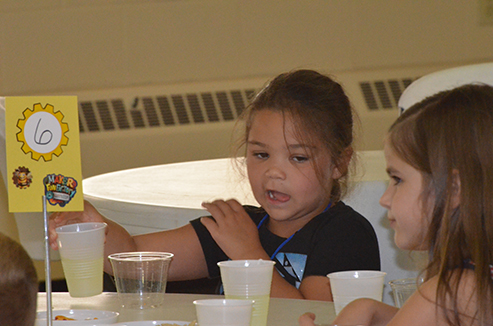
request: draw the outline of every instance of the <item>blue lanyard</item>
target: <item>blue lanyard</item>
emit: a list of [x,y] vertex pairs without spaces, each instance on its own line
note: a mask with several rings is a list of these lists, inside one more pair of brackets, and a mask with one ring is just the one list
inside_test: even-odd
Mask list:
[[[284,241],[281,243],[271,256],[270,259],[273,260],[284,245],[288,243],[295,235],[299,230],[297,231]],[[265,221],[268,217],[268,214],[266,214],[262,219],[257,226],[258,231],[259,230],[261,226]],[[331,203],[330,202],[326,208],[325,208],[323,212],[325,212],[331,207]]]

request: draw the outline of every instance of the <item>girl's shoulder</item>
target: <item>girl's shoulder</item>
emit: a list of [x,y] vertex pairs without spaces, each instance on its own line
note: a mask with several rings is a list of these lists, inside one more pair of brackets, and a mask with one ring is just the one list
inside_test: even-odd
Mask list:
[[339,202],[332,203],[329,208],[319,215],[319,217],[324,217],[339,218],[343,217],[356,218],[364,217],[362,215],[346,204],[342,201],[337,201]]
[[255,223],[257,225],[259,224],[261,220],[265,217],[266,213],[266,212],[263,208],[255,206],[247,205],[243,205],[243,207],[248,214]]
[[[454,306],[448,298],[445,311],[441,305],[437,308],[437,292],[439,281],[439,277],[435,276],[420,285],[418,289],[406,302],[387,326],[407,325],[411,319],[415,324],[427,326],[427,325],[448,326],[449,324],[444,311],[450,312],[450,317],[453,317]],[[451,299],[457,299],[457,309],[462,318],[461,322],[465,325],[477,325],[471,322],[476,310],[476,300],[474,295],[475,281],[475,277],[472,270],[464,269],[462,270],[458,269],[451,272],[450,278],[451,282],[458,281],[458,289],[456,297]]]
[[304,233],[312,232],[324,237],[328,236],[333,237],[352,237],[362,237],[365,239],[370,239],[376,243],[377,239],[375,231],[373,227],[369,221],[359,213],[343,202],[339,201],[331,206],[329,209],[315,217],[304,226],[301,231]]
[[[476,266],[472,260],[470,259],[466,259],[463,263],[463,268],[466,269],[474,270]],[[490,264],[489,267],[491,277],[493,280],[493,265]]]
[[316,219],[320,220],[322,224],[339,225],[351,225],[365,228],[374,231],[373,227],[369,220],[351,207],[347,205],[342,201],[338,201],[338,202],[332,205],[328,210],[316,217]]
[[[457,298],[461,299],[465,299],[469,300],[474,292],[475,285],[476,281],[474,273],[472,269],[464,268],[459,268],[452,270],[448,276],[449,282],[448,286],[452,286],[457,283],[458,287]],[[419,293],[424,297],[434,302],[436,301],[437,289],[440,281],[438,276],[434,276],[419,286]]]

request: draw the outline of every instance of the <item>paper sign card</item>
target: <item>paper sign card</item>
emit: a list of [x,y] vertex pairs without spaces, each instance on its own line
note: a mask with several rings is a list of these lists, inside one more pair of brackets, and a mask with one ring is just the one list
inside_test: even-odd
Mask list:
[[43,212],[42,196],[45,195],[47,200],[47,211],[83,211],[82,173],[81,168],[79,132],[78,109],[77,96],[50,96],[36,97],[6,97],[6,127],[7,172],[9,207],[9,212]]

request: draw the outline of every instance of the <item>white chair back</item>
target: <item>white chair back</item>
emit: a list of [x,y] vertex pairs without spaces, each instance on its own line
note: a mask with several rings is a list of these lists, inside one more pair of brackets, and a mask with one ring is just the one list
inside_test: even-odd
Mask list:
[[401,112],[424,99],[439,92],[454,88],[463,85],[473,83],[482,83],[490,85],[493,85],[493,62],[489,63],[485,63],[458,67],[444,70],[429,74],[416,80],[404,90],[399,100],[398,105],[401,111]]

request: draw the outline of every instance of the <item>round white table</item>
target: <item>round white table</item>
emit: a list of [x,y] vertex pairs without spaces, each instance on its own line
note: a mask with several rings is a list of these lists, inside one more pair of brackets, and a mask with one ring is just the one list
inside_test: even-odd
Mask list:
[[208,213],[200,207],[202,202],[220,198],[226,199],[236,198],[243,204],[257,204],[251,193],[246,177],[242,178],[236,170],[231,159],[215,159],[209,160],[187,162],[144,167],[114,172],[88,178],[83,180],[84,197],[94,205],[102,214],[124,226],[132,234],[139,234],[175,228],[186,224],[190,220]]
[[[68,293],[54,292],[52,295],[52,306],[54,310],[83,309],[114,311],[119,312],[118,322],[142,320],[192,321],[197,319],[193,301],[199,299],[223,298],[223,296],[215,295],[181,294],[165,294],[165,303],[160,307],[142,310],[135,310],[122,308],[116,293],[104,293],[96,296],[84,298],[72,298]],[[292,299],[285,299],[271,298],[269,307],[268,326],[294,326],[298,325],[297,319],[302,314],[308,311],[315,313],[317,315],[316,324],[330,324],[335,317],[334,305],[330,302]],[[46,293],[39,293],[37,311],[46,311]]]
[[[200,207],[202,202],[217,199],[224,199],[235,198],[242,204],[258,205],[252,194],[244,169],[240,164],[235,165],[230,158],[206,160],[160,165],[124,170],[95,176],[83,180],[84,197],[94,205],[102,214],[124,226],[132,234],[138,234],[174,228],[187,224],[190,220],[208,213]],[[367,151],[357,153],[364,170],[354,179],[358,183],[364,181],[379,181],[385,186],[387,178],[385,171],[385,165],[382,151]],[[379,206],[377,200],[373,206]]]

